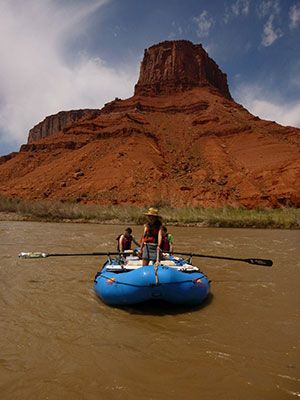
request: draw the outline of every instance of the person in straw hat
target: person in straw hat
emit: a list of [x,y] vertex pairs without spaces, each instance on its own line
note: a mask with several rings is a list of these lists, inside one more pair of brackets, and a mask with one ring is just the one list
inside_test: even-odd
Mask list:
[[160,249],[162,242],[162,219],[159,213],[158,209],[151,207],[145,214],[148,218],[148,222],[144,226],[144,230],[143,235],[141,241],[141,251],[143,262],[143,266],[149,264],[149,261],[157,262],[160,258]]

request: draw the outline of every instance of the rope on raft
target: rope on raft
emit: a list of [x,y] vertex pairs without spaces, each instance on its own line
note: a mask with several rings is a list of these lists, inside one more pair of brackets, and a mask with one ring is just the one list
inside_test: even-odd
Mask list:
[[122,282],[115,280],[115,278],[105,276],[100,273],[100,274],[95,277],[95,281],[96,283],[96,279],[100,276],[100,277],[108,280],[112,282],[111,283],[134,287],[143,287],[145,288],[154,286],[158,286],[174,284],[179,284],[191,282],[193,283],[197,281],[200,278],[186,280],[178,282],[170,282],[160,283],[157,285],[153,284],[147,285],[140,285]]

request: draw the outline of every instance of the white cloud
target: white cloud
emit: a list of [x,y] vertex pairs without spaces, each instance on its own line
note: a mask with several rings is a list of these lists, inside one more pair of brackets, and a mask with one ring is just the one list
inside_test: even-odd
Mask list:
[[210,30],[214,24],[215,22],[213,18],[209,15],[207,11],[204,10],[198,17],[194,17],[193,20],[193,22],[195,22],[197,26],[197,36],[200,37],[207,37],[209,34]]
[[274,24],[274,17],[272,14],[268,19],[264,26],[263,31],[261,44],[265,47],[267,47],[271,45],[279,38],[283,36],[282,32],[279,28],[275,28],[273,24]]
[[290,28],[292,29],[297,28],[300,22],[300,3],[297,3],[292,6],[289,11],[290,24]]
[[48,115],[64,110],[83,108],[100,108],[103,103],[116,97],[126,97],[132,93],[133,84],[136,79],[136,69],[126,68],[113,69],[107,66],[104,61],[99,58],[92,58],[85,54],[75,54],[76,61],[71,64],[66,58],[68,40],[72,39],[84,31],[88,23],[88,17],[100,7],[107,3],[107,0],[91,0],[83,2],[58,2],[54,0],[44,0],[40,2],[29,0],[25,2],[17,0],[0,3],[0,52],[1,56],[0,71],[0,141],[18,145],[26,141],[28,130]]
[[274,121],[285,126],[289,126],[300,127],[300,101],[289,102],[282,99],[272,93],[270,93],[261,86],[246,84],[248,85],[243,84],[236,87],[234,95],[235,99],[254,115],[256,115],[263,119]]
[[257,6],[257,11],[259,18],[263,19],[267,19],[263,27],[263,31],[262,36],[261,45],[265,47],[271,46],[276,40],[283,36],[282,30],[277,26],[280,20],[280,14],[281,10],[279,0],[265,0],[260,2],[258,8]]
[[279,0],[263,0],[263,1],[259,3],[259,5],[257,9],[258,15],[260,18],[264,18],[269,16],[272,15],[279,15],[280,13],[280,5]]
[[225,12],[224,18],[224,22],[227,24],[232,18],[237,17],[241,15],[246,16],[249,14],[250,8],[250,0],[236,0],[236,1],[232,3],[229,7],[227,5]]
[[300,102],[298,103],[285,104],[274,103],[268,100],[264,100],[256,99],[250,106],[249,110],[255,115],[259,115],[262,119],[273,120],[280,124],[285,126],[289,126],[300,127]]
[[176,25],[178,24],[174,21],[171,23],[172,29],[173,30],[169,33],[168,38],[168,39],[172,40],[179,39],[183,38],[184,35],[187,35],[187,32],[189,27],[184,28],[180,25]]

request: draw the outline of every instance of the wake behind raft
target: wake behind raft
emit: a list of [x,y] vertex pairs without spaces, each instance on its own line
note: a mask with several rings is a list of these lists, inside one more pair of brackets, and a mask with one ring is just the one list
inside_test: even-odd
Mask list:
[[97,294],[106,304],[113,305],[131,305],[136,304],[150,300],[162,300],[170,303],[183,305],[194,306],[200,305],[208,296],[210,288],[210,284],[208,279],[197,267],[193,266],[189,260],[165,254],[164,260],[160,261],[158,265],[152,265],[142,266],[142,261],[136,256],[130,256],[111,258],[110,256],[103,266],[102,270],[96,274],[94,282],[94,288]]

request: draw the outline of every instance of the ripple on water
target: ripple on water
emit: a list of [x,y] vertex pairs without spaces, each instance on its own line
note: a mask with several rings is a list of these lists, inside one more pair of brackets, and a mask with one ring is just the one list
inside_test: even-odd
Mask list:
[[[299,332],[297,314],[299,295],[298,284],[300,276],[298,248],[298,233],[294,231],[211,229],[171,227],[178,249],[220,256],[270,258],[274,260],[274,268],[257,267],[237,262],[193,258],[212,281],[212,296],[205,306],[190,310],[161,305],[132,307],[121,309],[105,306],[93,291],[93,278],[103,259],[74,257],[39,260],[19,260],[16,256],[21,251],[74,252],[91,252],[115,249],[117,234],[123,230],[123,226],[76,224],[0,223],[1,248],[0,257],[0,297],[1,305],[0,378],[2,382],[1,400],[28,398],[51,398],[80,399],[153,398],[157,399],[182,398],[216,398],[223,400],[230,398],[271,400],[299,395],[299,382],[293,373],[298,360],[296,344]],[[143,227],[134,227],[134,231],[137,237]]]

